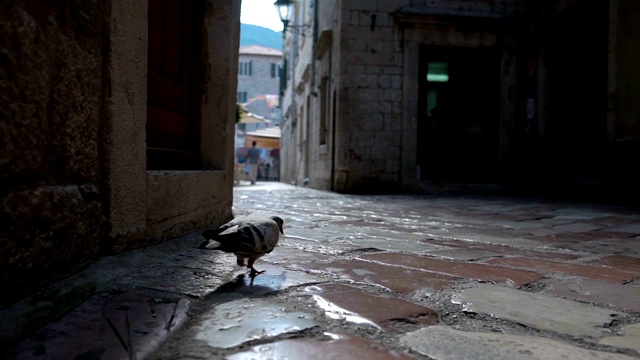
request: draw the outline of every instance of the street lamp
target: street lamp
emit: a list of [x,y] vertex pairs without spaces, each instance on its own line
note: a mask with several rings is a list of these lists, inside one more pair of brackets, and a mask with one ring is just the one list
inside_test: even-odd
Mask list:
[[281,111],[281,119],[284,120],[284,115],[282,107],[283,101],[284,88],[286,87],[287,69],[287,62],[285,56],[285,42],[286,32],[288,25],[291,20],[293,11],[294,0],[275,0],[274,5],[280,19],[283,24],[283,29],[282,33],[283,43],[282,42],[283,49],[283,64],[281,68],[280,79],[280,87],[279,104]]
[[305,24],[297,25],[290,25],[293,16],[294,10],[295,0],[276,0],[274,3],[280,19],[283,24],[283,38],[285,37],[285,33],[288,29],[290,33],[305,37],[311,36],[311,29],[310,25]]
[[274,4],[278,13],[280,19],[283,24],[283,33],[285,32],[290,21],[291,20],[294,1],[292,0],[276,0]]

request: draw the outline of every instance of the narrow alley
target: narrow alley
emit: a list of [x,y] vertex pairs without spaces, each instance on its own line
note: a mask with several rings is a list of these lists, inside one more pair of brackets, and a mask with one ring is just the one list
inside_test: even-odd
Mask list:
[[16,343],[6,355],[10,359],[438,359],[640,359],[640,210],[635,208],[531,199],[484,196],[343,195],[279,183],[262,183],[234,187],[234,215],[277,215],[283,218],[285,235],[273,252],[259,259],[254,266],[267,272],[250,281],[246,269],[237,267],[234,255],[196,249],[202,238],[198,232],[150,247],[103,258],[85,270],[3,310],[1,336]]

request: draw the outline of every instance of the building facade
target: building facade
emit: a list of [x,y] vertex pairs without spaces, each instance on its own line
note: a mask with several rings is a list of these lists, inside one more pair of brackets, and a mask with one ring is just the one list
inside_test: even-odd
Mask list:
[[295,183],[308,179],[309,186],[342,192],[437,191],[468,188],[560,192],[582,189],[585,194],[638,193],[633,163],[640,157],[640,109],[632,98],[640,86],[640,75],[633,65],[640,55],[639,39],[640,5],[630,0],[540,0],[429,1],[405,0],[322,1],[298,0],[285,41],[287,84],[283,101],[282,180]]
[[[261,116],[270,121],[271,125],[278,125],[280,118],[278,111],[278,99],[280,83],[280,75],[282,60],[282,51],[262,46],[254,45],[244,46],[239,48],[238,71],[238,80],[237,101],[245,106],[247,110],[254,114]],[[256,129],[248,129],[249,132]]]
[[5,303],[41,285],[72,273],[102,256],[144,246],[226,221],[231,217],[233,177],[233,148],[236,102],[240,0],[192,2],[172,1],[155,2],[114,0],[106,2],[67,1],[61,3],[5,1],[0,4],[0,47],[7,60],[2,62],[0,82],[2,129],[0,217],[3,225],[0,231],[1,285],[11,289],[0,300]]

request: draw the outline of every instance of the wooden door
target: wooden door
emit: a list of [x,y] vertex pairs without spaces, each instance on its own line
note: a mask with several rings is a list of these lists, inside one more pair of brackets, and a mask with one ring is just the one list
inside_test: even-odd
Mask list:
[[203,1],[191,0],[153,0],[148,3],[149,45],[148,49],[147,116],[147,170],[165,170],[198,169],[200,162],[199,156],[200,110],[202,95],[202,82],[201,78],[202,58],[201,43],[203,27]]

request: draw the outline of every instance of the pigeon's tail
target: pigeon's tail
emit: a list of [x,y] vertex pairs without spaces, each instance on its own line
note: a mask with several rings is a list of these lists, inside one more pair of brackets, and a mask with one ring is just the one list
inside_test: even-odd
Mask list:
[[217,242],[209,240],[213,238],[214,238],[220,233],[219,229],[207,229],[209,230],[205,230],[201,235],[207,239],[201,243],[198,248],[201,249],[215,249],[221,245]]
[[212,250],[216,250],[220,248],[222,244],[216,241],[212,240],[205,240],[200,244],[198,248],[201,249]]
[[199,249],[214,250],[220,250],[230,252],[230,248],[229,244],[233,244],[237,237],[238,225],[231,227],[227,228],[209,229],[204,231],[202,235],[206,240],[200,245]]
[[207,239],[212,239],[219,235],[220,233],[224,231],[224,229],[218,228],[216,229],[208,229],[202,232],[204,233],[200,234]]

